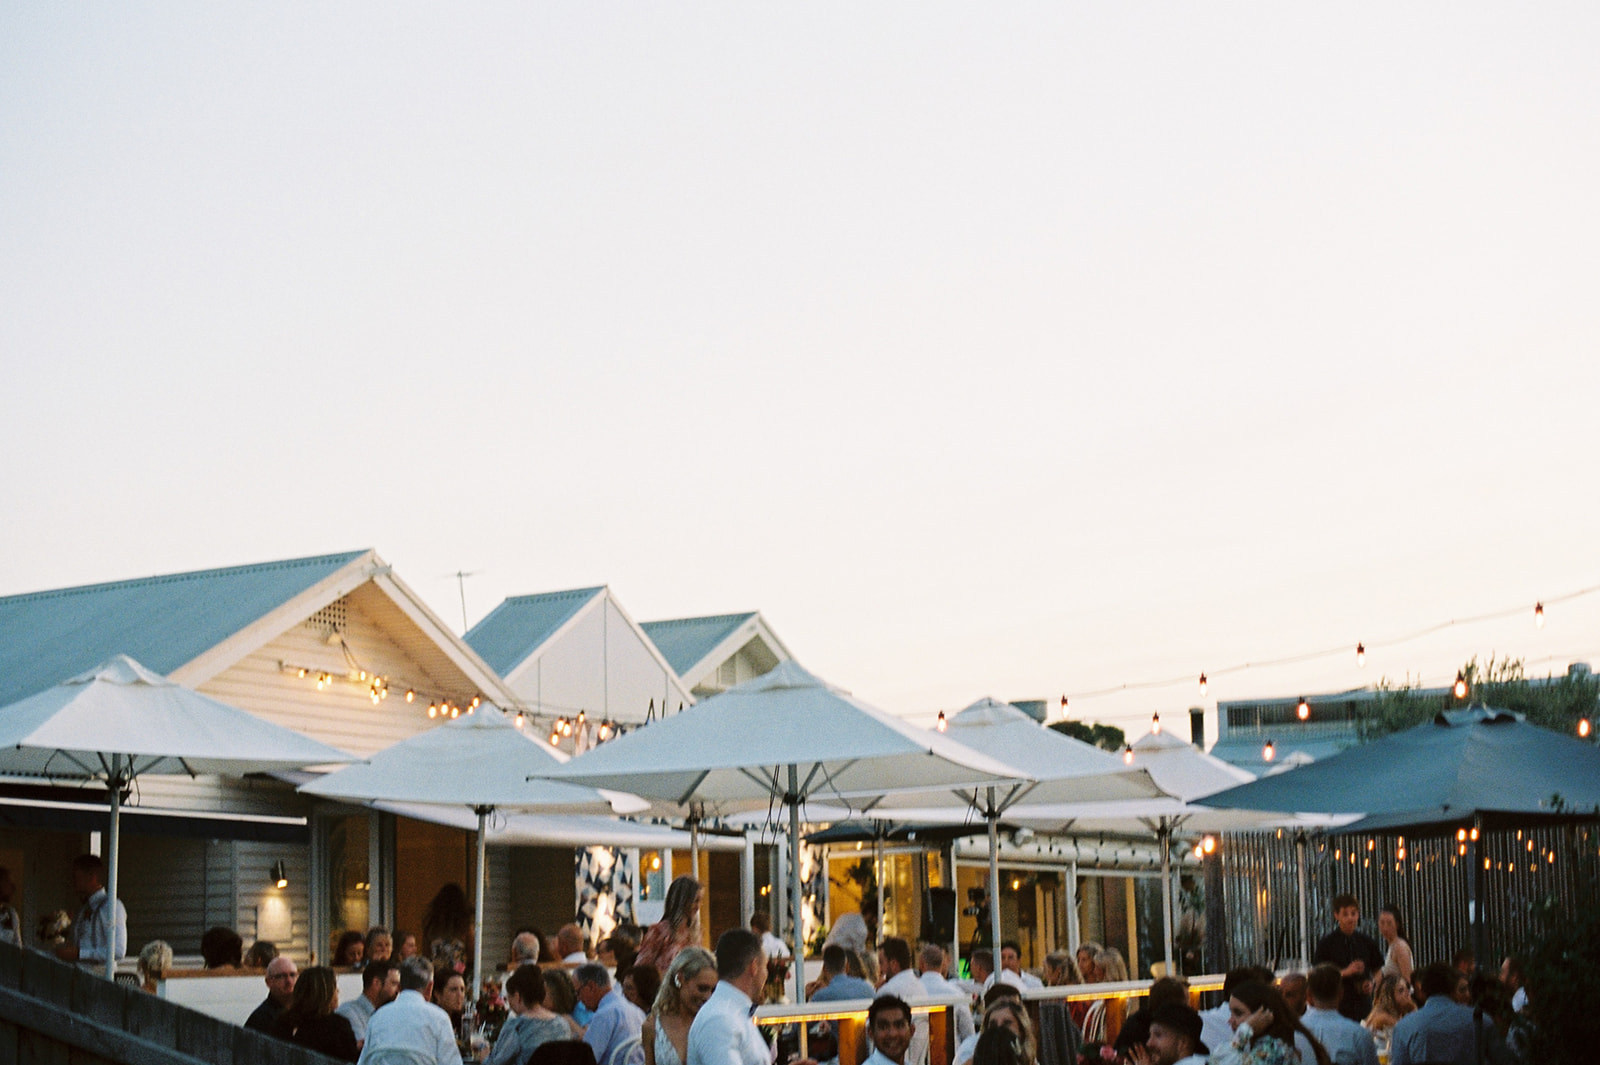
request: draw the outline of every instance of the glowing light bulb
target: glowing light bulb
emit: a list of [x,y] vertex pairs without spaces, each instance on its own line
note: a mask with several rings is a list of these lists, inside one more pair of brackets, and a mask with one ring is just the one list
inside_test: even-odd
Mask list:
[[1580,738],[1587,738],[1590,736],[1592,729],[1591,721],[1588,717],[1584,717],[1579,720],[1577,727],[1577,733]]
[[297,671],[297,677],[302,678],[307,677],[308,671],[305,667],[300,667]]
[[475,695],[471,702],[471,707],[474,709],[478,707],[481,703],[481,696]]
[[450,715],[452,719],[458,718],[460,714],[460,708],[452,706],[450,710]]
[[1125,764],[1131,765],[1134,760],[1134,752],[1132,747],[1129,745],[1124,747],[1123,758]]
[[1458,671],[1453,688],[1454,697],[1459,700],[1465,699],[1469,692],[1469,686],[1464,674]]
[[1201,846],[1205,854],[1213,853],[1216,849],[1217,843],[1216,836],[1208,835],[1203,838]]
[[937,731],[943,733],[947,731],[948,723],[946,713],[941,710],[938,715],[936,726]]
[[1201,696],[1206,695],[1208,687],[1208,677],[1203,671],[1199,676],[1198,681],[1199,691]]
[[553,729],[549,739],[550,745],[553,747],[559,747],[561,740],[561,735],[558,729]]
[[1309,720],[1311,709],[1308,701],[1305,697],[1301,697],[1298,702],[1296,709],[1296,713],[1299,720],[1304,721]]
[[514,726],[519,729],[523,728],[525,724],[525,718],[523,713],[519,711],[515,716],[514,722]]
[[580,711],[577,716],[576,723],[579,728],[581,728],[585,725],[586,719],[586,712]]
[[1151,730],[1152,734],[1159,734],[1161,730],[1159,715],[1159,713],[1154,713],[1152,716]]
[[1466,838],[1466,830],[1462,828],[1457,831],[1457,838],[1458,842],[1464,841]]
[[610,739],[613,731],[611,723],[607,720],[604,720],[599,727],[598,734],[600,741],[605,741]]
[[1358,667],[1364,667],[1366,655],[1365,647],[1363,643],[1358,642],[1356,649],[1356,660]]
[[1535,624],[1537,628],[1542,628],[1544,624],[1545,612],[1542,602],[1537,602],[1534,613]]
[[405,694],[405,701],[409,704],[415,701],[416,694],[414,689],[408,689]]
[[1060,698],[1060,705],[1063,712],[1067,709],[1069,702],[1068,696],[1064,693]]
[[1193,852],[1195,858],[1203,860],[1205,853],[1201,844],[1197,843]]
[[428,709],[428,717],[431,719],[437,717],[438,711],[438,706],[434,703],[430,702]]
[[1271,762],[1275,757],[1275,746],[1270,737],[1266,742],[1263,749],[1262,756],[1264,761]]

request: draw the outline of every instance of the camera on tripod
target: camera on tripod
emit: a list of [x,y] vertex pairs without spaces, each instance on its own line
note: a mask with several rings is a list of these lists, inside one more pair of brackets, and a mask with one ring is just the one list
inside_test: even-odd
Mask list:
[[980,887],[967,889],[969,905],[963,908],[961,912],[965,916],[978,917],[987,912],[986,897],[986,890]]

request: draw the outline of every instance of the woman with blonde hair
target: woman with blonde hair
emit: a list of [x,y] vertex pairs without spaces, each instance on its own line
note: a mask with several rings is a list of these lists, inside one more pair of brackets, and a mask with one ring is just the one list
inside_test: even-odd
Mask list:
[[[1085,1016],[1082,1030],[1085,1042],[1112,1045],[1120,1031],[1123,1015],[1123,999],[1100,999],[1091,1002]],[[1097,982],[1126,982],[1129,978],[1126,963],[1117,948],[1103,948],[1095,955],[1093,963],[1097,974]]]
[[[984,1012],[980,1032],[985,1033],[998,1026],[1010,1030],[1017,1040],[1017,1049],[1021,1065],[1037,1065],[1037,1043],[1028,1011],[1019,1000],[1008,996],[990,1005]],[[980,1033],[979,1042],[984,1038]]]
[[137,973],[141,988],[148,993],[156,993],[158,984],[173,964],[173,950],[164,940],[155,940],[145,945],[140,952],[137,961]]
[[679,951],[663,977],[650,1014],[642,1025],[640,1039],[646,1065],[684,1065],[688,1057],[688,1033],[696,1014],[715,990],[718,980],[715,958],[704,948],[689,946]]
[[663,917],[646,932],[635,958],[635,964],[649,964],[660,972],[667,972],[679,951],[688,946],[699,946],[701,941],[700,917],[701,885],[694,877],[686,875],[675,878],[669,886],[665,900]]

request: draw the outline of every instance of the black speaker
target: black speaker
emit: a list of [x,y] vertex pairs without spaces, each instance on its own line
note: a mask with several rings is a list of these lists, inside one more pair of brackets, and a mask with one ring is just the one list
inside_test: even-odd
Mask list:
[[956,893],[952,888],[934,887],[927,889],[924,914],[920,936],[923,941],[948,944],[952,941],[955,933]]

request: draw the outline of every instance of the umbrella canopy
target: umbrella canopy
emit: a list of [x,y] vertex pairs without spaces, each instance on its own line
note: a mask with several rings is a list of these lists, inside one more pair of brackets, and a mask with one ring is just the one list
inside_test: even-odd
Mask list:
[[1483,828],[1518,827],[1541,822],[1600,816],[1600,747],[1526,722],[1520,714],[1481,707],[1438,714],[1433,721],[1341,752],[1286,773],[1267,777],[1198,799],[1199,805],[1262,810],[1365,814],[1398,828],[1447,830],[1477,820]]
[[[1433,721],[1340,752],[1309,765],[1198,799],[1202,805],[1262,810],[1368,814],[1358,825],[1365,830],[1402,829],[1415,834],[1443,832],[1471,824],[1475,829],[1505,828],[1600,817],[1600,747],[1527,723],[1519,713],[1476,706],[1467,710],[1440,712]],[[1480,831],[1473,833],[1475,849],[1471,890],[1475,950],[1483,956],[1483,899],[1484,886]]]
[[511,715],[488,703],[471,712],[401,741],[373,755],[366,763],[349,766],[300,786],[302,793],[357,802],[407,802],[470,807],[477,816],[477,858],[473,997],[482,981],[482,924],[484,916],[484,865],[489,813],[502,808],[573,814],[637,812],[648,806],[630,795],[541,779],[560,766],[566,758],[520,728],[521,715]]
[[1146,770],[1130,768],[1111,753],[1044,727],[1016,707],[985,696],[949,719],[943,735],[1027,773],[1033,778],[1001,786],[989,785],[887,797],[874,810],[885,816],[898,816],[896,810],[913,820],[927,820],[930,813],[941,809],[966,811],[984,817],[989,829],[989,883],[991,936],[994,946],[1000,943],[998,852],[998,823],[1001,815],[1023,803],[1162,798],[1164,794]]
[[104,664],[0,710],[0,774],[104,782],[110,795],[110,818],[106,844],[108,947],[106,977],[114,977],[121,802],[124,790],[141,774],[237,775],[353,761],[348,754],[186,688],[146,668],[126,655],[115,655]]
[[[1028,774],[938,734],[910,725],[835,688],[790,660],[760,677],[713,696],[691,708],[591,750],[550,774],[551,778],[625,790],[678,807],[701,802],[710,810],[723,813],[768,808],[781,801],[789,810],[791,843],[791,949],[801,959],[799,810],[813,796],[828,796],[858,810],[869,810],[887,794],[914,788],[963,787],[1030,779]],[[803,1001],[803,966],[794,966],[796,1001]]]

